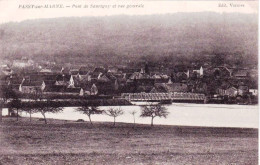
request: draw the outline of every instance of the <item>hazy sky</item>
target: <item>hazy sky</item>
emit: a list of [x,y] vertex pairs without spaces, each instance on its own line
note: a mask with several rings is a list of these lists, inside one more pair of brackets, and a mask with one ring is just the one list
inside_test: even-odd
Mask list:
[[[75,0],[73,1],[69,0],[65,0],[61,3],[61,0],[57,1],[57,0],[44,1],[38,0],[2,0],[0,3],[0,24],[12,21],[21,21],[29,19],[46,18],[62,17],[83,16],[104,16],[125,14],[128,15],[142,15],[161,14],[181,12],[196,12],[209,11],[223,13],[223,12],[256,13],[258,12],[258,1],[136,1],[130,1],[126,0],[116,1],[108,1],[110,0],[102,1],[87,1]],[[21,5],[52,5],[54,4],[62,4],[65,8],[59,9],[25,9],[19,8],[19,4],[21,8]],[[82,5],[82,6],[87,5],[90,7],[90,5],[109,5],[109,8],[99,9],[95,8],[72,8],[73,4]],[[132,8],[128,9],[124,8],[112,8],[113,5],[142,5],[145,7],[139,8]],[[241,4],[245,7],[231,7],[230,4]],[[229,7],[219,7],[219,5],[224,3]],[[65,7],[67,6],[71,6],[69,9]]]

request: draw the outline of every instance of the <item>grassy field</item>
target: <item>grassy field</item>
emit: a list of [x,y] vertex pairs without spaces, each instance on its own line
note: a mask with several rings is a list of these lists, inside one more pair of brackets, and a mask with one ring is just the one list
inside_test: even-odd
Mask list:
[[17,123],[14,118],[4,118],[3,122],[0,126],[0,164],[45,164],[108,164],[106,165],[115,164],[208,164],[258,164],[258,129],[220,128],[165,126],[157,125],[152,128],[148,125],[137,125],[134,130],[132,124],[117,123],[117,127],[112,127],[112,123],[94,123],[93,127],[87,122],[76,122],[60,120],[49,120],[49,124],[45,125],[44,122],[34,118],[31,124],[28,118],[22,118]]

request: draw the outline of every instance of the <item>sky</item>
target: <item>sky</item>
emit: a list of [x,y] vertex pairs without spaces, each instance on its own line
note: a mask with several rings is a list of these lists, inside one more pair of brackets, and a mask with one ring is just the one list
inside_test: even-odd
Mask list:
[[[101,16],[122,15],[120,14],[129,15],[144,15],[163,14],[167,14],[181,12],[203,12],[208,11],[220,13],[230,13],[234,12],[243,13],[258,13],[258,1],[160,1],[124,0],[89,1],[75,0],[49,0],[45,1],[39,0],[0,0],[0,24],[4,23],[13,22],[18,22],[30,19],[50,18],[65,17],[73,17],[96,16]],[[23,8],[23,5],[54,5],[59,3],[65,7],[60,9],[59,8],[53,9],[54,8],[34,9]],[[92,5],[105,5],[110,7],[108,8],[90,8],[91,4]],[[142,5],[138,8],[126,8],[129,5]],[[125,8],[118,8],[113,8],[113,5],[125,5]],[[230,4],[237,4],[245,6],[243,7],[231,7]],[[73,8],[72,6],[73,4],[77,5],[81,5],[82,8]],[[219,7],[220,4],[226,4],[228,7]],[[84,5],[88,5],[89,8],[83,8]]]

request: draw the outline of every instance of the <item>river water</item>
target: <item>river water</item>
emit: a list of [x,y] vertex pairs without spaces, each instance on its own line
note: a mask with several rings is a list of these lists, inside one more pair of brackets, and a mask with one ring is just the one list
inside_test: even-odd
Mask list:
[[[173,104],[165,106],[169,112],[168,118],[160,118],[156,117],[154,120],[154,124],[170,125],[193,126],[221,127],[233,127],[254,128],[258,128],[259,125],[258,122],[259,115],[258,110],[258,106],[254,105],[235,105],[213,104],[201,104],[179,103],[173,103]],[[120,106],[124,111],[123,115],[116,118],[117,123],[118,122],[133,123],[133,115],[130,114],[130,111],[134,110],[138,111],[135,116],[136,123],[145,124],[150,124],[151,120],[150,118],[140,118],[141,107],[137,106]],[[55,114],[49,113],[45,114],[47,118],[61,119],[68,120],[73,120],[82,119],[88,122],[88,118],[87,116],[76,111],[76,107],[65,107],[63,112]],[[112,122],[113,118],[104,114],[100,115],[92,115],[92,121],[99,121]],[[42,115],[38,113],[31,115],[34,117],[42,117]],[[110,107],[101,106],[100,109],[105,110]],[[3,115],[7,115],[7,111],[5,108],[3,111]],[[30,116],[24,112],[20,115],[25,116]]]

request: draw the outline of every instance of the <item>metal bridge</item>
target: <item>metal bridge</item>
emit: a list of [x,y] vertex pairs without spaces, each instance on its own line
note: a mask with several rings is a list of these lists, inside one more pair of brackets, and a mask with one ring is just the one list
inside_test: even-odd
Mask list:
[[121,97],[127,100],[132,101],[167,101],[165,100],[177,101],[181,100],[186,101],[184,100],[191,101],[203,101],[205,100],[205,96],[204,94],[194,93],[189,93],[176,92],[172,93],[122,93]]

